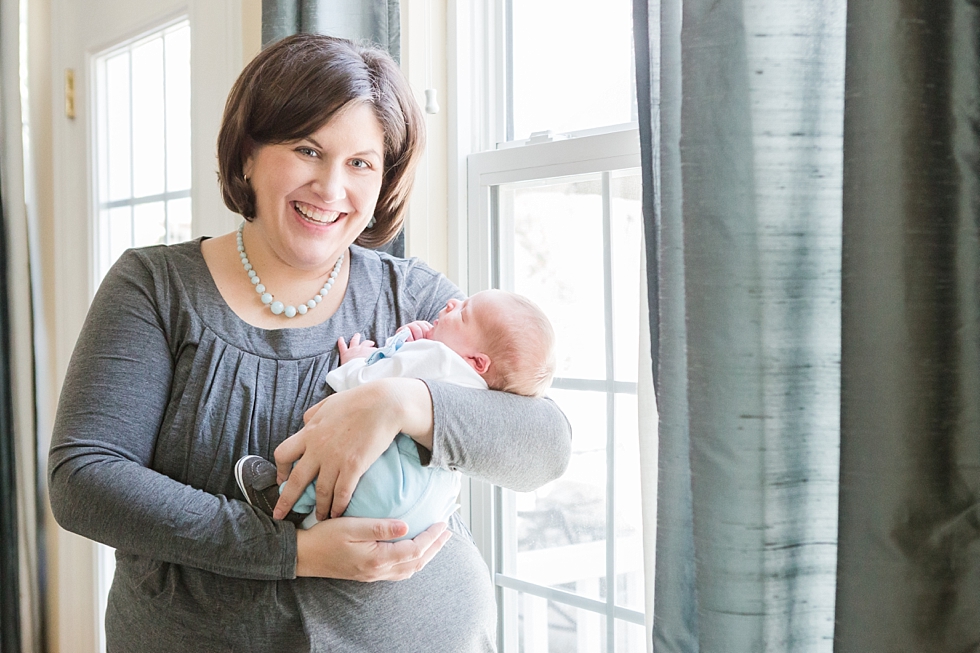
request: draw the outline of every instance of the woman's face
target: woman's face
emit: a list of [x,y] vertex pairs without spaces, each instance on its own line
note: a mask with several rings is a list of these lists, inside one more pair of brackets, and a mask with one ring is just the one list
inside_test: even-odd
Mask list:
[[372,217],[382,184],[384,153],[383,131],[370,105],[359,103],[345,108],[314,133],[298,141],[258,146],[247,159],[244,168],[256,196],[256,216],[253,222],[261,242],[282,262],[292,267],[314,271],[332,267],[339,256],[358,236]]

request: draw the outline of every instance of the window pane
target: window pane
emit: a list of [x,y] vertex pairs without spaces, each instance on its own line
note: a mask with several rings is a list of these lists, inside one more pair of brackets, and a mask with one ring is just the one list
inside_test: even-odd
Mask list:
[[517,527],[518,539],[516,573],[518,578],[541,585],[555,587],[597,599],[605,597],[606,559],[606,397],[605,393],[553,390],[548,392],[569,418],[574,433],[572,457],[567,471],[561,478],[534,492],[517,494]]
[[189,189],[191,185],[191,175],[190,92],[190,27],[185,25],[165,35],[166,84],[167,190],[171,191]]
[[518,616],[520,647],[521,653],[598,653],[606,650],[606,620],[604,615],[548,600],[544,598],[525,593],[518,593]]
[[527,296],[540,305],[552,322],[556,333],[557,377],[605,379],[605,360],[602,259],[602,184],[599,174],[536,185],[504,185],[499,188],[501,229],[512,224],[513,254],[513,290]]
[[614,496],[616,509],[614,521],[616,542],[614,554],[614,562],[616,573],[616,605],[643,612],[644,608],[643,541],[638,429],[637,420],[637,396],[621,394],[615,396],[615,459]]
[[127,52],[110,58],[105,62],[106,120],[104,127],[108,143],[107,152],[108,188],[109,192],[108,200],[112,201],[129,197],[131,189],[130,162],[130,93],[129,54]]
[[132,76],[133,136],[133,193],[136,198],[164,192],[164,163],[165,159],[163,49],[163,40],[158,37],[133,48],[132,55],[133,72]]
[[601,3],[585,0],[513,0],[512,24],[513,100],[513,140],[525,139],[534,131],[550,130],[559,133],[630,122],[633,114],[634,95],[631,3],[627,0],[611,0]]
[[132,246],[140,247],[165,243],[165,223],[164,202],[147,203],[134,206],[134,229]]
[[639,316],[639,293],[640,255],[644,240],[641,206],[641,180],[639,171],[631,171],[626,174],[613,175],[610,182],[611,243],[613,327],[614,373],[615,380],[635,383],[637,379],[637,356]]
[[646,640],[647,636],[644,627],[634,623],[616,620],[616,653],[645,653],[647,649],[646,644]]

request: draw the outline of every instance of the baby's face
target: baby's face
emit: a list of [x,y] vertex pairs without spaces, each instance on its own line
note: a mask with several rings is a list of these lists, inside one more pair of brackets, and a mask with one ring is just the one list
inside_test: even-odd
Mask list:
[[493,310],[494,301],[492,296],[482,293],[478,293],[464,300],[451,299],[439,314],[426,338],[441,342],[457,353],[465,358],[476,353],[484,353],[484,328],[487,318],[487,311]]

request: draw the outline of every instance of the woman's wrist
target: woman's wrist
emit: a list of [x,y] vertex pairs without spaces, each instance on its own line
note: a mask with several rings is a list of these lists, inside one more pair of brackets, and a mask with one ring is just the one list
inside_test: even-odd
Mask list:
[[384,405],[391,406],[396,412],[395,416],[399,423],[399,430],[407,435],[421,445],[431,450],[433,445],[433,407],[431,395],[426,384],[420,379],[395,377],[379,381],[383,386],[387,400]]
[[310,548],[311,544],[308,531],[296,528],[296,554],[297,556],[295,573],[296,577],[303,577],[313,575],[309,567],[311,553]]

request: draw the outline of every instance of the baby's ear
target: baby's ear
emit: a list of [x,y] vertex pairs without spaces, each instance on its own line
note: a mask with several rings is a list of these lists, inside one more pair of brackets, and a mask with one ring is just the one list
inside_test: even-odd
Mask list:
[[485,374],[489,369],[491,362],[490,358],[486,354],[480,353],[475,353],[467,358],[466,360],[477,373],[481,375]]

